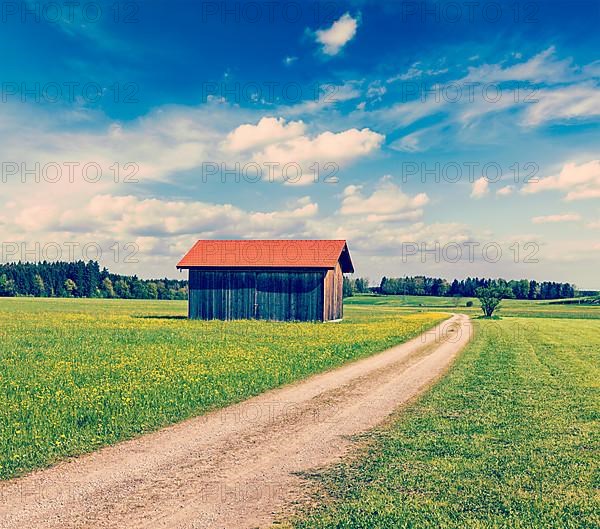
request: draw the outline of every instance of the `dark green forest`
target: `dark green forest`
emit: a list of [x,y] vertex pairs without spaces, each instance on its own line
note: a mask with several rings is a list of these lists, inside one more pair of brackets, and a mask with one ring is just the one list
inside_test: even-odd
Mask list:
[[[45,262],[33,263],[25,262],[0,264],[0,296],[72,297],[138,299],[187,299],[188,289],[187,280],[161,279],[141,279],[136,276],[128,276],[110,273],[105,267],[101,269],[97,261]],[[501,290],[504,297],[519,299],[556,299],[571,298],[577,295],[574,285],[548,281],[540,282],[525,279],[508,281],[501,279],[467,278],[450,282],[444,279],[422,276],[408,276],[401,278],[384,277],[378,287],[370,287],[367,278],[344,279],[344,296],[350,296],[355,293],[373,292],[384,295],[409,295],[474,297],[478,288],[493,287]]]
[[368,279],[360,278],[352,280],[348,279],[343,290],[346,296],[356,293],[373,292],[384,295],[413,295],[459,297],[475,297],[477,289],[491,287],[499,290],[505,298],[540,300],[571,298],[577,295],[575,286],[569,283],[563,283],[546,281],[540,282],[525,279],[513,280],[477,278],[455,279],[450,282],[445,279],[422,276],[408,276],[400,278],[393,278],[383,277],[378,287],[369,287]]
[[77,261],[75,262],[48,262],[32,263],[24,262],[5,264],[0,264],[0,296],[72,297],[138,299],[187,299],[187,281],[168,279],[146,280],[133,276],[128,276],[110,273],[106,268],[101,269],[97,261]]

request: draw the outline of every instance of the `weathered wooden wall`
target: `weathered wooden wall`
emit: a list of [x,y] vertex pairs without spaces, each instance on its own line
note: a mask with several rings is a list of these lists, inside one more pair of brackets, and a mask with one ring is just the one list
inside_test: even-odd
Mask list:
[[324,321],[343,319],[343,273],[339,261],[335,268],[327,271],[324,282]]
[[223,320],[255,318],[282,321],[322,321],[324,313],[324,282],[325,270],[250,270],[228,269],[211,270],[203,269],[190,269],[189,284],[189,317],[195,319],[219,319]]

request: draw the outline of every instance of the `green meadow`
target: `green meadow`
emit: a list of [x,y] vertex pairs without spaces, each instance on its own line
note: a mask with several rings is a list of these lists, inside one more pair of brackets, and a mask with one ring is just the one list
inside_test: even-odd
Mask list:
[[84,453],[247,398],[269,389],[380,351],[417,335],[448,316],[440,312],[390,311],[373,308],[368,313],[349,307],[342,323],[280,323],[261,321],[191,321],[186,318],[187,304],[183,301],[166,301],[24,298],[0,298],[0,478],[7,479],[36,468],[49,465],[65,457]]
[[263,391],[380,351],[417,335],[454,312],[466,312],[474,318],[475,337],[443,379],[418,400],[396,413],[385,425],[357,439],[354,452],[344,463],[311,475],[316,500],[288,523],[296,529],[482,528],[590,528],[599,526],[600,370],[600,307],[511,300],[503,301],[498,320],[481,320],[477,300],[406,296],[356,296],[346,301],[343,323],[206,322],[186,320],[186,302],[162,301],[13,298],[0,300],[0,472],[0,478],[7,479],[78,454],[84,453],[253,396]]
[[[376,306],[379,310],[390,309],[396,309],[402,311],[420,310],[424,311],[433,310],[441,310],[465,313],[476,317],[482,315],[478,299],[465,297],[456,299],[451,297],[419,296],[390,296],[358,295],[345,300],[345,307],[362,307],[367,311]],[[562,301],[534,300],[520,300],[506,299],[501,302],[501,307],[498,312],[498,316],[520,316],[534,318],[552,317],[557,318],[596,319],[600,318],[600,305],[588,305],[566,304]],[[471,307],[466,306],[468,302],[473,303]]]
[[[355,451],[346,462],[311,475],[316,500],[289,523],[296,529],[388,529],[392,528],[519,529],[588,529],[600,527],[600,314],[599,307],[555,304],[546,302],[504,301],[499,320],[474,319],[475,337],[443,379],[418,400],[395,414],[385,425],[357,439]],[[364,296],[350,299],[348,304],[368,311],[373,304],[382,310],[441,309],[454,301],[447,298],[380,298]],[[459,309],[478,317],[477,307]]]

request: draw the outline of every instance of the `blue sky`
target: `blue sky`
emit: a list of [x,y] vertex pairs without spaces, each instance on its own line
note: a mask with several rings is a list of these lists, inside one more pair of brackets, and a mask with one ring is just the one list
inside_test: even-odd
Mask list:
[[178,276],[173,264],[197,238],[347,238],[359,274],[377,282],[382,275],[427,274],[452,278],[470,275],[569,281],[583,288],[600,288],[596,274],[600,260],[600,64],[597,2],[373,2],[280,2],[92,2],[86,11],[59,3],[30,2],[28,11],[18,4],[3,5],[2,96],[0,218],[3,260],[61,257],[96,257],[113,270],[144,276]]

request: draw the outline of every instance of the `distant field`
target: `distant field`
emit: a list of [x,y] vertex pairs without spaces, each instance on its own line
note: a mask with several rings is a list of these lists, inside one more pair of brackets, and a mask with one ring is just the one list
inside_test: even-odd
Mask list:
[[299,323],[190,321],[186,319],[187,302],[173,301],[98,300],[26,298],[0,298],[0,478],[9,478],[29,470],[47,465],[67,456],[83,453],[246,398],[272,388],[374,353],[415,336],[445,318],[445,314],[380,310],[374,306],[367,312],[348,307],[345,322],[325,324]]
[[[317,500],[292,524],[295,529],[387,529],[391,528],[448,529],[526,528],[531,529],[588,529],[600,526],[600,325],[598,311],[591,307],[548,305],[542,302],[508,301],[501,320],[475,320],[476,336],[446,377],[416,403],[399,412],[389,424],[365,437],[354,460],[314,475]],[[402,305],[402,299],[378,298],[385,306]],[[368,299],[355,298],[349,302],[367,309]],[[426,298],[404,300],[411,305],[428,302]]]
[[[413,310],[423,310],[440,309],[461,312],[477,316],[482,314],[477,298],[462,298],[458,301],[450,297],[420,296],[380,296],[358,295],[344,300],[347,307],[362,307],[368,310],[373,306],[383,309],[387,307],[408,311]],[[501,308],[497,314],[501,316],[521,316],[541,318],[541,317],[582,318],[600,319],[600,305],[587,305],[563,304],[548,300],[518,300],[506,299],[501,302]],[[473,301],[473,307],[465,307],[468,301]]]

